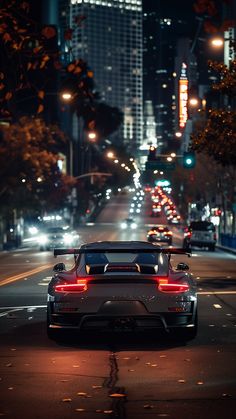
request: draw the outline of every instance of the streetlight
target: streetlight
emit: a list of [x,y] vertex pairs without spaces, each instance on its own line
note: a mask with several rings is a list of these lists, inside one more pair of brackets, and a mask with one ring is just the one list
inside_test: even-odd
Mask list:
[[181,138],[182,137],[182,133],[180,132],[176,132],[175,135],[177,138]]
[[189,105],[192,107],[197,107],[199,103],[199,102],[198,98],[194,97],[193,97],[189,99]]
[[96,140],[96,133],[92,131],[88,133],[88,138],[90,141],[91,142],[95,142]]
[[211,45],[214,47],[218,48],[223,46],[224,42],[224,40],[222,38],[218,37],[217,38],[213,38],[211,41]]
[[112,151],[108,151],[110,152],[107,152],[107,156],[109,159],[113,159],[115,157],[113,152]]
[[69,102],[71,101],[73,97],[71,93],[69,92],[62,92],[60,96],[61,96],[61,100],[66,101],[64,102]]

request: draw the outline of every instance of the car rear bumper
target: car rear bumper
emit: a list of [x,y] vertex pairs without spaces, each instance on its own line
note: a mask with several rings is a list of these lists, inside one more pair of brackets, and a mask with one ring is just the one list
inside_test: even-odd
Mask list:
[[99,331],[103,332],[120,331],[142,331],[154,329],[167,332],[173,329],[179,328],[194,327],[194,317],[193,313],[162,313],[142,315],[113,315],[85,314],[78,314],[66,313],[64,314],[51,314],[48,318],[48,328],[53,329],[87,331]]
[[170,243],[172,242],[172,238],[156,238],[148,237],[148,241],[151,242],[166,243]]

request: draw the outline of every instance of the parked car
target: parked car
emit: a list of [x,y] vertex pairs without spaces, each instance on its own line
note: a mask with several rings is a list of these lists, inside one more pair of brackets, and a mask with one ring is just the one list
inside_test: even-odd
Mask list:
[[183,246],[186,250],[193,246],[196,246],[201,248],[206,247],[211,251],[215,251],[216,239],[216,230],[214,225],[212,222],[204,221],[192,221],[184,233],[184,237]]
[[49,338],[56,339],[65,338],[64,332],[69,331],[75,336],[81,332],[93,332],[104,331],[113,333],[123,331],[131,332],[148,330],[165,332],[169,335],[185,340],[193,339],[197,332],[197,293],[196,282],[188,271],[188,265],[182,262],[174,269],[170,261],[170,254],[186,254],[183,249],[164,248],[144,241],[106,241],[85,244],[77,249],[54,249],[54,256],[71,254],[75,259],[74,266],[66,271],[65,264],[61,262],[55,265],[53,270],[54,274],[48,286],[47,319],[47,329]]

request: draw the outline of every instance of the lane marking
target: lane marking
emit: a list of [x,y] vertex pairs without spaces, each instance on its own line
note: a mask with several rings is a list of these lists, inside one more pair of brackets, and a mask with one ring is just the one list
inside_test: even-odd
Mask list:
[[46,305],[32,305],[28,306],[5,306],[1,307],[0,305],[0,310],[17,310],[30,309],[45,308],[48,306]]
[[236,291],[209,291],[203,292],[205,291],[201,291],[196,293],[199,295],[236,295]]
[[213,307],[216,309],[222,309],[222,306],[219,304],[213,304]]
[[28,271],[25,272],[11,277],[5,279],[0,282],[0,286],[3,286],[11,283],[24,278],[27,276],[36,274],[42,271],[52,267],[52,265],[50,264],[39,267],[32,270]]
[[15,312],[23,310],[20,308],[14,308],[16,309],[11,309],[6,312],[0,313],[0,317],[3,317],[9,315],[9,314]]

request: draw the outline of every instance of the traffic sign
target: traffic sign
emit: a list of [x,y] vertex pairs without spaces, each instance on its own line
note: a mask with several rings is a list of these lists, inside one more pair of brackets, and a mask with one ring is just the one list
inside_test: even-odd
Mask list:
[[154,160],[150,161],[147,161],[146,164],[146,170],[174,170],[175,168],[175,162],[171,161],[173,162],[163,161]]

